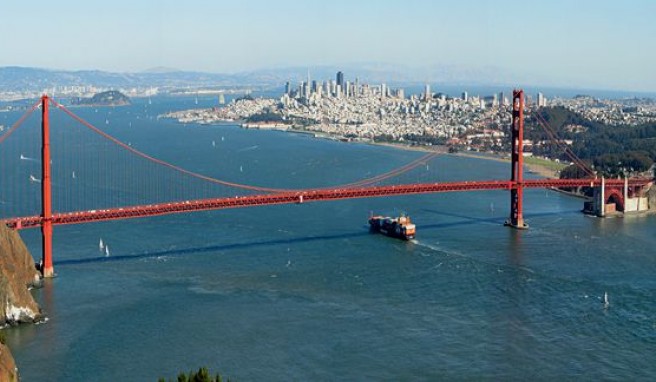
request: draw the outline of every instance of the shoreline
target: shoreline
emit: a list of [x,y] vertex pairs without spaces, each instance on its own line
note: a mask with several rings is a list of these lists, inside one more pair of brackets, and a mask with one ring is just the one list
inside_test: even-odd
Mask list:
[[[366,144],[391,148],[408,151],[429,152],[437,152],[441,154],[445,154],[470,158],[487,160],[499,162],[510,163],[509,157],[503,157],[496,154],[490,154],[467,151],[463,152],[449,153],[447,147],[443,145],[428,146],[418,145],[411,145],[403,143],[387,142],[376,142],[372,139],[362,140],[356,139],[352,140],[339,136],[324,132],[305,129],[299,129],[291,125],[277,123],[273,124],[261,123],[249,123],[244,120],[222,120],[217,122],[218,125],[227,124],[236,125],[243,129],[271,131],[278,131],[282,132],[309,135],[317,139],[325,139],[347,143],[355,143]],[[533,173],[538,175],[543,178],[554,179],[558,178],[556,171],[547,166],[533,163],[524,163],[524,168],[526,173]],[[198,121],[192,123],[203,124]],[[182,123],[181,121],[176,119],[178,123]],[[505,156],[511,154],[501,154]]]

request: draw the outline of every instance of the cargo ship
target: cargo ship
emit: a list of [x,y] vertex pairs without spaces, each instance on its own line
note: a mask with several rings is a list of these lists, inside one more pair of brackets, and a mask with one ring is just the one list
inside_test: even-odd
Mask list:
[[371,216],[368,221],[372,231],[379,232],[387,236],[408,240],[414,239],[416,230],[415,226],[411,221],[410,217],[406,216],[401,216],[397,218],[378,216]]

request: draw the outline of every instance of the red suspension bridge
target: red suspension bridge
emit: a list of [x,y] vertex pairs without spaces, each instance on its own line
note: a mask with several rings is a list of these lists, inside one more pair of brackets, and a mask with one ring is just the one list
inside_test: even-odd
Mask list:
[[[651,182],[651,179],[642,178],[620,179],[597,179],[594,172],[564,144],[563,149],[573,162],[584,170],[590,177],[585,179],[541,179],[523,180],[524,92],[516,89],[513,93],[511,137],[511,176],[509,180],[489,180],[446,182],[422,182],[388,185],[380,184],[385,180],[396,177],[424,164],[438,154],[430,153],[401,167],[370,178],[337,186],[307,189],[290,189],[263,187],[227,181],[185,169],[142,152],[108,134],[77,115],[59,103],[45,95],[26,112],[0,139],[0,145],[19,128],[24,121],[37,109],[41,108],[41,133],[40,146],[41,178],[30,177],[40,182],[40,214],[5,218],[4,223],[12,229],[42,228],[42,253],[41,270],[44,277],[52,277],[54,273],[53,264],[52,242],[53,226],[145,217],[177,213],[281,204],[287,204],[362,198],[385,197],[402,195],[465,191],[508,190],[511,196],[510,215],[506,225],[520,229],[527,228],[523,218],[523,189],[529,188],[580,187],[584,186],[601,187],[609,198],[614,198],[623,204],[621,189],[631,187],[634,194]],[[119,149],[154,165],[170,169],[174,172],[207,184],[248,191],[252,194],[224,197],[199,197],[192,199],[105,208],[88,208],[62,212],[53,212],[53,184],[50,136],[50,106],[57,108]],[[537,120],[556,144],[562,145],[546,122],[536,113]],[[165,188],[176,182],[167,178]],[[70,190],[63,188],[59,191],[70,195]],[[98,165],[97,172],[106,171]],[[71,177],[77,177],[74,170]],[[124,166],[125,171],[129,170],[128,166]]]

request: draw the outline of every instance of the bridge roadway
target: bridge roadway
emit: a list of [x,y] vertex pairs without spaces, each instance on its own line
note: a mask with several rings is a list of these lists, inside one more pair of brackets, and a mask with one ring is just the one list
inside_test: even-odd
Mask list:
[[[52,223],[56,225],[77,224],[101,221],[146,217],[188,212],[270,205],[299,203],[348,199],[448,192],[496,190],[510,190],[518,186],[513,181],[490,180],[488,181],[470,181],[377,186],[356,188],[312,189],[256,195],[194,200],[117,208],[58,213],[52,214]],[[601,179],[537,179],[523,181],[523,188],[544,188],[590,186],[601,186]],[[41,225],[42,216],[29,216],[4,219],[4,223],[15,229],[35,228]],[[628,180],[629,186],[643,186],[653,180],[644,178],[632,178]],[[605,179],[606,187],[624,187],[624,179]]]

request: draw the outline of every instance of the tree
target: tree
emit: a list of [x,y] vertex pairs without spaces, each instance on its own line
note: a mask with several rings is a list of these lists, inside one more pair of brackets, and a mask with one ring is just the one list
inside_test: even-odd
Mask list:
[[560,179],[577,179],[588,178],[589,174],[576,164],[572,164],[561,170],[560,175]]
[[[222,382],[223,380],[220,374],[217,373],[214,378],[212,378],[208,369],[202,366],[197,372],[190,371],[187,375],[184,372],[180,372],[177,377],[177,382]],[[157,382],[166,382],[165,378],[159,378]],[[169,379],[169,382],[173,381]],[[230,382],[229,378],[227,381]]]

